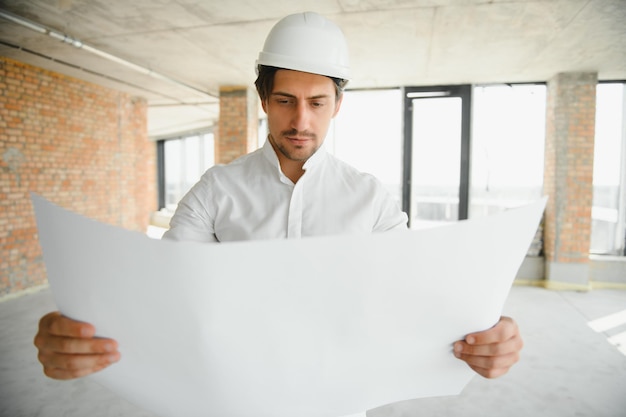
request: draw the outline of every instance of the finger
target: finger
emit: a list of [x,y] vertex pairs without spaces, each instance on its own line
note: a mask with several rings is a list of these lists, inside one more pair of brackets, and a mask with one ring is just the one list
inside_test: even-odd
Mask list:
[[59,336],[82,338],[87,338],[95,336],[95,328],[91,324],[74,320],[62,315],[60,312],[53,312],[43,316],[39,323],[39,331]]
[[64,380],[77,378],[88,375],[103,369],[118,361],[120,357],[119,353],[106,355],[65,355],[55,354],[45,358],[40,355],[40,360],[44,364],[44,374],[51,378]]
[[69,370],[56,368],[44,368],[44,374],[48,377],[53,379],[62,380],[69,380],[86,376],[106,368],[108,366],[103,366],[96,369]]
[[43,368],[66,370],[69,372],[74,371],[91,370],[107,366],[120,360],[121,355],[117,352],[109,354],[90,354],[82,355],[68,354],[50,353],[42,352],[39,356],[40,361],[45,364]]
[[468,334],[465,339],[466,342],[471,345],[486,345],[501,342],[512,338],[519,333],[518,327],[514,320],[508,317],[501,317],[497,324],[485,331]]
[[509,367],[518,362],[519,358],[519,352],[513,352],[511,353],[494,356],[483,356],[463,354],[459,354],[457,357],[463,360],[471,366],[475,366],[483,368],[498,368]]
[[519,359],[519,353],[511,353],[511,354],[492,357],[485,357],[470,355],[461,355],[460,359],[464,360],[471,368],[481,375],[487,378],[494,378],[505,374]]
[[474,366],[470,366],[475,372],[484,377],[490,379],[497,378],[507,373],[510,369],[510,367],[508,368],[496,368],[498,369],[490,368],[482,368]]
[[470,344],[464,341],[459,341],[454,344],[454,349],[455,355],[460,354],[480,356],[496,356],[519,352],[523,347],[523,342],[521,335],[517,334],[505,341],[482,345]]
[[116,340],[101,338],[74,338],[49,335],[44,335],[38,334],[35,338],[34,344],[41,350],[52,352],[67,354],[93,354],[112,353],[117,352],[118,346]]

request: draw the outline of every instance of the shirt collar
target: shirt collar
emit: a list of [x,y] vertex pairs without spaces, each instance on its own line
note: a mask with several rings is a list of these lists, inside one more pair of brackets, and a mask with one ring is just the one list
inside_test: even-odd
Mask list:
[[303,166],[303,169],[306,171],[317,166],[321,164],[325,158],[326,154],[325,148],[323,143],[314,154],[307,160]]
[[274,166],[280,171],[280,164],[277,156],[268,138],[266,140],[262,148],[262,151],[266,159]]

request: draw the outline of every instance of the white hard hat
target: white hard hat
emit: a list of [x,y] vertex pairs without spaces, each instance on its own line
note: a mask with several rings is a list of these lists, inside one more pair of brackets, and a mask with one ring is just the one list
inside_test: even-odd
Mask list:
[[350,79],[349,58],[347,43],[341,29],[333,22],[314,12],[306,12],[287,16],[279,21],[272,29],[266,39],[263,50],[259,54],[257,65],[269,66],[306,72],[348,80]]

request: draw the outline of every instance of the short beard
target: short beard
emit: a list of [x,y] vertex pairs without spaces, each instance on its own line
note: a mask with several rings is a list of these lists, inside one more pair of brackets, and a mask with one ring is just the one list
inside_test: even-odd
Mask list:
[[[271,144],[284,156],[288,159],[293,161],[300,162],[304,162],[308,160],[319,148],[319,146],[312,150],[311,154],[310,154],[303,158],[296,157],[285,147],[279,144],[274,138],[270,132],[268,135]],[[307,132],[299,132],[295,129],[291,129],[280,133],[281,137],[292,136],[296,136],[310,138],[316,140],[317,136],[313,133]]]

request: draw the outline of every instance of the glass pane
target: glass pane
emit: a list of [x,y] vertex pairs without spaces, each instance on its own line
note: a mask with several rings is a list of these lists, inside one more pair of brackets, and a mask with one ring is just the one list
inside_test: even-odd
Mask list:
[[172,206],[175,207],[178,202],[178,197],[181,193],[180,189],[182,181],[180,161],[181,162],[181,140],[171,140],[164,143],[164,152],[165,156],[164,160],[165,170],[165,204],[168,208]]
[[345,91],[342,106],[331,127],[325,142],[326,150],[361,171],[371,173],[383,182],[392,195],[401,201],[402,187],[402,155],[403,147],[402,124],[402,95],[399,89],[390,90]]
[[533,201],[542,196],[544,163],[546,96],[546,87],[542,85],[499,85],[475,87],[473,91],[473,120],[470,186],[470,217],[484,216]]
[[164,148],[165,182],[165,204],[167,209],[174,210],[180,200],[188,191],[200,178],[205,171],[214,164],[214,137],[213,133],[205,133],[207,134],[197,135],[175,139],[165,141]]
[[184,169],[184,181],[180,188],[187,190],[197,182],[199,178],[201,159],[202,154],[199,149],[200,141],[198,136],[191,136],[182,140],[183,148],[184,151],[181,160],[181,164]]
[[212,133],[208,133],[203,135],[203,140],[202,138],[201,145],[203,150],[202,169],[204,171],[214,164],[215,157],[214,134]]
[[624,225],[626,214],[624,206],[624,184],[620,187],[623,176],[622,170],[626,168],[623,156],[625,139],[624,126],[624,84],[619,83],[601,84],[597,85],[596,124],[594,158],[592,224],[591,249],[592,253],[619,255],[624,253]]
[[462,101],[460,97],[446,97],[444,98],[426,98],[413,100],[413,143],[412,166],[411,211],[411,228],[421,228],[458,220],[458,214],[460,178]]

